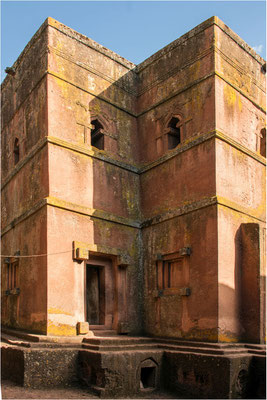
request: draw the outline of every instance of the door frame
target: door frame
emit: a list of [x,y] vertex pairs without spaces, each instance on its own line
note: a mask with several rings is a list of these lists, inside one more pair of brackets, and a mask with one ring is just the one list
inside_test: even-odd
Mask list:
[[[84,313],[85,321],[90,322],[87,319],[87,286],[86,288],[87,280],[87,268],[91,266],[103,269],[103,291],[105,308],[104,311],[104,324],[94,325],[89,324],[89,330],[107,330],[112,329],[116,330],[118,323],[118,305],[117,280],[117,264],[114,258],[94,255],[84,262]],[[107,321],[107,297],[112,298],[112,317],[111,321]]]

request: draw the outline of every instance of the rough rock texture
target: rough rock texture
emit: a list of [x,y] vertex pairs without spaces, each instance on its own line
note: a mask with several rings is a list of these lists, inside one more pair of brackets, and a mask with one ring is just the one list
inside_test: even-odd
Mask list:
[[2,379],[9,379],[26,387],[38,388],[39,387],[54,387],[69,386],[78,382],[78,369],[77,365],[78,361],[78,350],[70,350],[65,348],[59,349],[20,349],[13,347],[2,346],[1,352],[2,360]]
[[225,344],[142,337],[116,336],[110,337],[85,337],[79,344],[72,342],[67,338],[61,343],[44,338],[40,335],[39,342],[35,343],[4,336],[3,338],[7,343],[2,346],[2,377],[11,379],[27,388],[37,388],[66,387],[81,384],[93,393],[102,398],[144,397],[156,395],[158,393],[172,393],[181,398],[265,398],[265,369],[266,350],[264,345],[234,344]]

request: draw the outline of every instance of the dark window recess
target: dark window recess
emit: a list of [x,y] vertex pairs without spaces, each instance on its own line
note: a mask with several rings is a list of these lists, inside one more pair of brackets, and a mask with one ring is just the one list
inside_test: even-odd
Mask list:
[[180,124],[180,120],[176,117],[172,117],[168,125],[169,131],[167,134],[168,142],[168,150],[173,149],[179,144],[181,140],[180,137],[180,127],[177,127],[178,124]]
[[162,289],[174,288],[178,288],[182,286],[183,284],[183,266],[182,259],[175,259],[177,260],[165,261],[157,262],[157,289],[161,290]]
[[100,150],[104,150],[104,140],[103,127],[101,123],[96,119],[92,121],[91,122],[91,123],[94,127],[95,128],[91,130],[91,145],[99,149]]
[[7,290],[11,290],[14,289],[18,287],[18,264],[17,262],[15,263],[7,264]]
[[141,369],[140,384],[140,388],[143,389],[151,388],[155,388],[156,384],[155,380],[156,374],[156,367],[142,367]]
[[19,161],[20,157],[19,145],[19,141],[18,138],[16,138],[14,144],[14,151],[13,149],[14,157],[14,162],[15,166]]
[[262,128],[264,129],[261,129],[260,136],[260,154],[264,157],[266,157],[266,128]]

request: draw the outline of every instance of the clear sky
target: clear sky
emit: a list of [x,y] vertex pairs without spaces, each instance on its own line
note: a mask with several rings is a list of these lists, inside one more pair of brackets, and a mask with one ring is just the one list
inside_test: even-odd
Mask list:
[[211,16],[216,15],[221,19],[264,58],[266,53],[266,2],[262,1],[21,1],[1,0],[1,81],[5,77],[4,68],[12,65],[33,35],[48,16],[52,17],[79,32],[87,36],[129,60],[137,64]]

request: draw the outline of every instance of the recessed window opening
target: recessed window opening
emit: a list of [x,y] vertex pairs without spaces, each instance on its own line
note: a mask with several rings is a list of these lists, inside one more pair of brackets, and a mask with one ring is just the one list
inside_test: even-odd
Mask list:
[[7,290],[11,290],[16,288],[18,285],[18,264],[17,262],[15,263],[7,264]]
[[262,128],[264,129],[261,129],[260,140],[260,154],[264,157],[266,157],[266,128]]
[[99,149],[100,150],[104,150],[104,140],[103,127],[101,123],[96,119],[91,122],[91,123],[94,127],[95,128],[91,130],[91,145]]
[[183,283],[183,278],[182,259],[174,259],[176,260],[164,261],[160,262],[160,266],[158,261],[157,263],[157,287],[159,290],[163,289],[176,288],[180,288]]
[[140,388],[143,389],[151,388],[155,388],[156,384],[155,380],[156,374],[156,367],[142,367],[141,369],[140,384]]
[[16,165],[19,161],[20,156],[19,145],[19,141],[17,137],[14,142],[14,147],[13,151],[14,155],[14,164]]
[[175,148],[180,142],[180,128],[179,126],[177,127],[178,124],[180,124],[180,120],[176,117],[172,117],[168,125],[169,131],[167,135],[168,139],[168,150],[171,149]]

